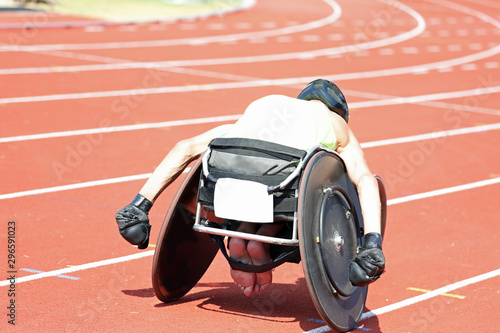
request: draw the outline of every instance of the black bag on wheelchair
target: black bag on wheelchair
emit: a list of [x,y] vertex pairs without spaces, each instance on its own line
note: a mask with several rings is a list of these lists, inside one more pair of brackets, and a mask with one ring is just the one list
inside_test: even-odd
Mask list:
[[[235,182],[235,185],[242,188],[235,190],[244,198],[246,197],[244,185],[250,182],[262,184],[270,196],[272,194],[273,219],[269,221],[249,221],[251,210],[259,210],[263,207],[252,207],[250,203],[244,213],[244,221],[269,223],[280,221],[293,221],[293,215],[297,207],[296,191],[298,187],[301,162],[306,155],[306,151],[266,141],[240,138],[217,138],[210,143],[209,149],[204,157],[203,171],[201,176],[198,202],[202,204],[206,210],[214,211],[214,198],[216,187],[222,179],[231,179],[240,180],[245,182]],[[229,218],[225,216],[218,216],[224,218]]]
[[[266,141],[241,138],[217,138],[210,143],[209,148],[203,158],[203,164],[198,195],[198,204],[208,211],[214,211],[217,217],[227,219],[227,228],[235,230],[241,222],[268,223],[284,223],[283,227],[276,237],[289,240],[273,242],[271,246],[271,256],[274,261],[271,266],[267,266],[260,269],[239,266],[234,263],[236,269],[258,272],[273,268],[284,262],[300,262],[298,247],[289,245],[298,245],[297,236],[297,217],[298,187],[304,159],[308,155],[306,151]],[[225,251],[221,237],[213,237],[220,245],[223,255]],[[225,198],[218,200],[218,193]],[[222,227],[216,225],[212,222],[211,227]],[[232,260],[225,254],[231,265]],[[228,208],[218,208],[224,205]],[[258,197],[265,197],[259,201]]]

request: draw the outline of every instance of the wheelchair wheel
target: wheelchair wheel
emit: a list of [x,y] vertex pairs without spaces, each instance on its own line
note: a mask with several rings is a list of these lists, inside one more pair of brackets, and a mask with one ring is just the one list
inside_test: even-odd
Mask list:
[[207,234],[196,232],[192,228],[195,221],[196,205],[195,205],[201,169],[201,159],[199,159],[191,169],[175,195],[165,218],[157,241],[152,270],[152,284],[157,298],[164,302],[169,302],[179,299],[192,289],[201,278],[210,265],[218,251],[218,247]]
[[336,154],[325,152],[318,152],[308,163],[304,169],[299,191],[300,195],[298,206],[300,251],[306,280],[314,303],[323,320],[331,327],[340,331],[347,331],[353,328],[360,319],[365,305],[367,294],[367,287],[361,288],[353,286],[349,279],[349,262],[357,255],[357,249],[361,246],[363,221],[357,194],[355,189],[348,179],[343,162]]

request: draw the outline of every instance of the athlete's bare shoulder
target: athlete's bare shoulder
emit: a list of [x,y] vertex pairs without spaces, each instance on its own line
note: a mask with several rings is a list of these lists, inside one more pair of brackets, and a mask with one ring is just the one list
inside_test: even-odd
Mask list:
[[350,130],[344,119],[340,116],[334,112],[328,112],[329,118],[336,137],[337,143],[337,149],[341,149],[345,147],[349,142],[350,134]]

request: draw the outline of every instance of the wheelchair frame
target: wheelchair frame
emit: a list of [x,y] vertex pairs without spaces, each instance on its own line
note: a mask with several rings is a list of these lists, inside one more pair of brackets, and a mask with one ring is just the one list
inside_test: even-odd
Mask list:
[[[348,262],[356,256],[357,247],[362,246],[363,220],[356,190],[349,181],[343,161],[336,152],[321,146],[316,146],[302,157],[291,174],[278,184],[267,187],[269,194],[286,188],[290,196],[293,190],[297,203],[293,212],[293,227],[291,238],[269,237],[222,229],[210,226],[210,222],[202,217],[203,206],[200,200],[200,182],[205,178],[212,177],[212,182],[218,180],[210,174],[207,164],[212,150],[207,151],[195,164],[177,192],[167,213],[157,243],[153,262],[152,277],[155,294],[162,302],[171,302],[180,298],[190,291],[203,275],[221,247],[220,238],[225,237],[234,237],[280,245],[298,246],[306,281],[314,304],[320,315],[330,327],[343,331],[351,330],[360,319],[365,304],[368,287],[353,287],[348,278]],[[382,207],[382,234],[385,228],[386,210],[385,190],[381,178],[377,176]],[[299,186],[289,186],[301,174]],[[191,203],[196,194],[196,210]],[[286,213],[292,213],[287,206]],[[293,160],[295,164],[297,154]]]
[[[247,233],[210,227],[209,224],[210,221],[202,219],[201,216],[202,204],[197,201],[197,206],[195,222],[193,229],[199,232],[223,236],[239,238],[247,240],[252,240],[272,244],[295,246],[299,246],[298,231],[298,221],[297,212],[294,213],[292,234],[291,239],[251,234]],[[304,167],[313,155],[320,151],[327,151],[340,157],[337,152],[320,145],[316,145],[307,152],[304,158],[301,159],[293,172],[283,181],[277,185],[268,185],[268,193],[273,193],[284,188],[300,175]],[[212,151],[209,147],[202,157],[202,171],[205,177],[216,184],[217,179],[210,174],[208,168],[208,160]],[[298,198],[298,188],[295,192],[295,198]]]

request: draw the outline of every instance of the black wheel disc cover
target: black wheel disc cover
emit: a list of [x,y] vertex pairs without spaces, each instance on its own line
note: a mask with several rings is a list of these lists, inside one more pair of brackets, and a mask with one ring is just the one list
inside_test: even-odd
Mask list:
[[[362,315],[367,295],[367,288],[352,287],[348,278],[348,262],[355,252],[362,236],[362,216],[356,191],[348,179],[343,162],[337,155],[327,152],[319,152],[309,161],[304,170],[299,191],[300,195],[298,209],[300,250],[305,277],[314,303],[323,320],[332,328],[342,331],[348,331],[356,325]],[[340,195],[335,194],[325,199],[325,192],[328,188],[337,189],[351,201],[351,219],[357,219],[357,226],[353,223],[345,229],[339,229],[341,233],[345,233],[342,249],[349,254],[332,253],[331,234],[335,228],[339,228],[331,217],[340,213],[345,217],[337,219],[338,224],[346,220],[345,205]],[[341,289],[344,294],[351,295],[346,297],[339,294],[336,287]],[[321,214],[325,217],[322,223]]]
[[179,299],[192,289],[205,273],[218,251],[218,247],[208,234],[197,232],[193,230],[195,211],[192,211],[193,203],[197,195],[201,169],[201,159],[199,159],[191,169],[178,190],[165,217],[157,242],[153,261],[152,278],[153,288],[158,299],[164,302],[169,302]]

